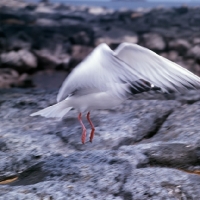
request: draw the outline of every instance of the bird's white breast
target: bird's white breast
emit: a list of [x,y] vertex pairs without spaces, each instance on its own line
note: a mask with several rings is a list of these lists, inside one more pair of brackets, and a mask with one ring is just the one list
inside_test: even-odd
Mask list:
[[109,93],[105,92],[100,92],[98,93],[93,93],[85,95],[77,96],[72,96],[67,98],[68,104],[70,106],[76,109],[80,112],[91,111],[91,110],[102,109],[107,109],[118,105],[122,103],[123,101],[123,100],[116,97]]

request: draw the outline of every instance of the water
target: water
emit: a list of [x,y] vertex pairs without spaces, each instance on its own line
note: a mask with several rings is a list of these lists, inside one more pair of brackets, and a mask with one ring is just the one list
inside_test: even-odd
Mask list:
[[[191,7],[200,6],[200,0],[183,0],[179,1],[169,0],[150,0],[144,1],[140,0],[136,1],[126,1],[120,0],[122,1],[101,0],[58,0],[50,0],[50,2],[65,3],[71,5],[78,5],[97,6],[101,6],[114,9],[126,8],[130,9],[145,8],[150,8],[163,6],[164,7],[176,7],[184,5],[193,6]],[[38,2],[41,0],[28,0],[26,1],[33,2]]]

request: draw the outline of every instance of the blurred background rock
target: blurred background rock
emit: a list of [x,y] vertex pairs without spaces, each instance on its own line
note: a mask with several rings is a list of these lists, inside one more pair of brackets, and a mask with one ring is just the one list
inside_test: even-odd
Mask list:
[[[122,42],[127,42],[136,43],[148,48],[194,72],[195,74],[200,75],[200,7],[190,7],[186,6],[176,7],[163,7],[139,9],[112,9],[103,7],[66,4],[60,3],[51,3],[44,1],[37,4],[32,2],[26,2],[19,0],[0,0],[0,67],[1,71],[0,76],[0,87],[32,87],[47,88],[51,85],[51,87],[58,88],[68,73],[92,51],[94,47],[103,42],[107,43],[110,47],[114,49]],[[54,84],[45,84],[53,82]]]

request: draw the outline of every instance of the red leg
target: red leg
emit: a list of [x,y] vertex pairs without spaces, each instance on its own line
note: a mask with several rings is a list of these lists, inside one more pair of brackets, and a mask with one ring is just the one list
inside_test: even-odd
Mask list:
[[90,119],[90,112],[88,112],[87,115],[87,119],[89,122],[92,129],[90,135],[90,142],[92,142],[94,136],[95,128],[91,120]]
[[82,127],[82,135],[81,139],[83,144],[85,143],[86,135],[86,129],[82,121],[82,117],[81,112],[78,116],[78,119]]

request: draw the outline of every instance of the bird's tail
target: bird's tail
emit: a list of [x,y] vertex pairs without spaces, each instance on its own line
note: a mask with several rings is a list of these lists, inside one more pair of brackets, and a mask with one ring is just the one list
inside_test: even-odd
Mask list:
[[68,107],[67,102],[68,101],[64,100],[54,105],[48,107],[37,112],[31,114],[30,116],[35,116],[40,115],[47,118],[58,118],[62,119],[69,111],[70,109],[71,111],[72,107]]

